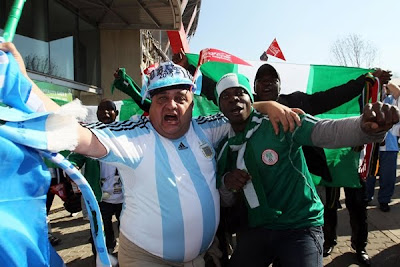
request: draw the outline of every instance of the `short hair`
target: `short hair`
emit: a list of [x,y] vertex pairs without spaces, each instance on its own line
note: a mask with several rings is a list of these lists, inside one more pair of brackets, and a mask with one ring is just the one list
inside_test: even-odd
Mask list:
[[113,100],[106,98],[105,98],[101,100],[98,106],[101,106],[99,105],[105,102],[111,102],[113,110],[117,110],[116,106]]

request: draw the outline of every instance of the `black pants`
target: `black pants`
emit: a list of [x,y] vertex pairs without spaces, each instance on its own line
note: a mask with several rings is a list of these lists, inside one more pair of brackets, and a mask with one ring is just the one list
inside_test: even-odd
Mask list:
[[[105,202],[99,202],[99,206],[104,226],[104,229],[107,249],[111,249],[112,251],[116,245],[116,239],[113,227],[112,218],[113,215],[115,215],[117,219],[118,223],[118,229],[120,225],[120,216],[122,209],[122,203],[118,204],[113,204]],[[93,242],[93,240],[91,237],[90,241],[92,244],[92,248],[93,254],[95,254],[95,250]]]
[[[345,196],[345,203],[349,212],[350,220],[350,224],[352,231],[351,241],[352,245],[357,251],[365,249],[367,242],[368,233],[367,212],[367,200],[365,182],[361,182],[362,188],[344,188]],[[340,195],[340,188],[332,187],[326,187],[326,201],[324,213],[324,228],[325,247],[336,245],[337,236],[336,232],[337,224],[337,210],[340,205],[339,201]]]

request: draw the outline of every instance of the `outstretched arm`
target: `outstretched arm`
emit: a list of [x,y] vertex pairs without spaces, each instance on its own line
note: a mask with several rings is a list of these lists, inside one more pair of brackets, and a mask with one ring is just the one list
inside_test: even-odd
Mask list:
[[327,148],[334,148],[356,146],[375,142],[379,142],[383,140],[388,130],[399,121],[400,115],[399,109],[392,105],[384,104],[380,102],[377,102],[372,104],[368,104],[364,107],[363,114],[359,117],[355,117],[338,120],[322,120],[317,122],[313,128],[311,137],[312,143],[316,146]]
[[[58,105],[43,93],[32,80],[28,77],[25,66],[24,62],[20,54],[12,43],[0,43],[0,50],[11,53],[18,63],[20,68],[21,73],[30,81],[32,85],[32,89],[31,94],[29,98],[33,96],[43,103],[43,105],[47,111],[53,111],[55,112],[59,110],[60,106]],[[91,131],[83,127],[77,123],[78,135],[78,144],[74,151],[75,152],[93,157],[102,157],[107,153],[105,148],[99,141],[92,133]]]

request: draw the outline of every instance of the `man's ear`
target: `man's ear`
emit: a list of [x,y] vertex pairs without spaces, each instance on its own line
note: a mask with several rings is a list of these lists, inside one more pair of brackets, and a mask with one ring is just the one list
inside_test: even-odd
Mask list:
[[116,116],[118,116],[119,112],[120,111],[116,110],[115,111]]

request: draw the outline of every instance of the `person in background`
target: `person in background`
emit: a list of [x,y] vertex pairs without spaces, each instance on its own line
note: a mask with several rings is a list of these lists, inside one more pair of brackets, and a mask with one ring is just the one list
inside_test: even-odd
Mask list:
[[[118,170],[115,166],[110,165],[91,158],[86,157],[80,154],[75,153],[70,155],[68,159],[78,168],[80,169],[85,165],[85,170],[84,175],[94,192],[99,205],[103,222],[107,249],[112,254],[117,244],[116,235],[114,232],[112,219],[114,215],[118,222],[118,230],[120,223],[120,216],[124,199],[121,179]],[[109,99],[102,99],[98,106],[97,113],[97,117],[99,121],[105,124],[110,124],[115,121],[119,113],[113,101]],[[92,250],[95,255],[96,253],[92,237],[91,236],[90,241],[92,245]]]
[[[203,74],[202,78],[201,95],[202,95],[215,104],[217,104],[214,91],[215,91],[215,88],[216,82],[214,81],[206,75]],[[191,75],[194,75],[196,70],[196,66],[189,64],[188,58],[187,57],[184,51],[179,52],[173,55],[172,60],[175,64],[179,65],[188,70]]]
[[[71,119],[69,127],[77,132],[72,131],[68,136],[69,143],[76,146],[70,149],[77,153],[96,158],[118,167],[124,187],[124,211],[121,215],[121,220],[118,257],[120,266],[182,266],[186,265],[204,266],[202,255],[212,243],[219,220],[219,209],[220,201],[218,192],[215,186],[216,176],[215,147],[222,138],[227,135],[230,126],[221,114],[192,119],[193,97],[193,82],[186,70],[170,62],[164,62],[150,74],[147,90],[152,100],[148,117],[136,116],[127,121],[109,124],[97,123],[83,126]],[[284,130],[293,129],[295,124],[299,123],[297,114],[289,109],[276,103],[263,103],[257,107],[269,114],[275,131],[279,131],[277,121],[282,121]],[[29,92],[28,99],[35,95],[36,101],[40,101],[49,112],[59,110],[59,106],[41,92],[39,88],[32,82],[32,88]],[[21,72],[26,74],[24,64],[20,54],[11,43],[0,43],[0,49],[11,53],[20,65]],[[59,134],[57,142],[61,140],[66,147],[67,137]],[[48,140],[48,146],[52,147],[52,140]]]
[[[55,186],[62,183],[62,180],[66,178],[61,174],[63,171],[62,169],[54,167],[51,167],[47,166],[49,167],[49,171],[51,176],[50,187],[48,191],[46,201],[46,212],[47,216],[48,232],[48,237],[49,241],[52,246],[55,246],[61,243],[61,239],[57,237],[53,234],[50,222],[49,216],[51,207],[54,200],[55,194],[54,190],[51,189],[52,185],[54,189],[54,185]],[[48,162],[45,163],[48,165]]]
[[[263,64],[257,71],[254,82],[255,96],[255,101],[262,101],[275,100],[282,104],[292,108],[299,108],[311,115],[317,115],[326,112],[343,104],[360,95],[363,90],[366,83],[374,84],[378,78],[382,84],[387,84],[392,75],[391,72],[377,69],[374,72],[361,75],[356,79],[330,89],[312,94],[307,94],[299,91],[289,94],[280,94],[281,87],[281,83],[279,74],[274,67],[269,64]],[[350,217],[350,223],[352,230],[352,245],[356,252],[357,258],[359,262],[369,265],[370,261],[369,257],[366,251],[368,233],[367,214],[367,206],[365,188],[365,182],[360,179],[361,188],[345,188],[346,202]],[[336,234],[338,202],[340,195],[340,188],[334,187],[326,187],[326,195],[324,219],[325,220],[324,229],[325,242],[324,243],[324,256],[328,256],[331,252],[336,244]],[[319,176],[326,181],[333,181],[326,161],[326,157],[323,149],[315,147],[303,146],[303,150],[308,167],[311,173]]]
[[[397,159],[397,155],[399,151],[398,137],[400,134],[400,125],[396,124],[388,133],[384,141],[379,148],[379,182],[378,201],[380,210],[384,212],[389,212],[390,208],[389,204],[393,195],[396,181]],[[391,82],[390,81],[386,87],[386,96],[383,102],[389,104],[399,106],[398,99],[400,95],[400,90],[399,86]],[[370,175],[367,179],[367,197],[370,202],[373,198],[375,189],[376,177]]]
[[252,105],[253,100],[250,85],[247,78],[240,74],[231,73],[223,76],[217,84],[216,91],[220,109],[229,120],[232,128],[227,138],[220,142],[217,167],[218,173],[217,182],[223,204],[232,205],[238,197],[245,198],[248,215],[247,229],[237,233],[237,245],[230,260],[230,266],[267,266],[278,256],[281,266],[322,266],[323,226],[323,205],[318,196],[301,149],[301,145],[312,145],[329,148],[352,146],[383,140],[386,132],[393,124],[399,122],[400,112],[396,107],[379,103],[370,104],[365,107],[362,116],[338,120],[321,120],[308,115],[301,116],[302,124],[290,133],[281,133],[276,136],[268,118],[253,110]]

